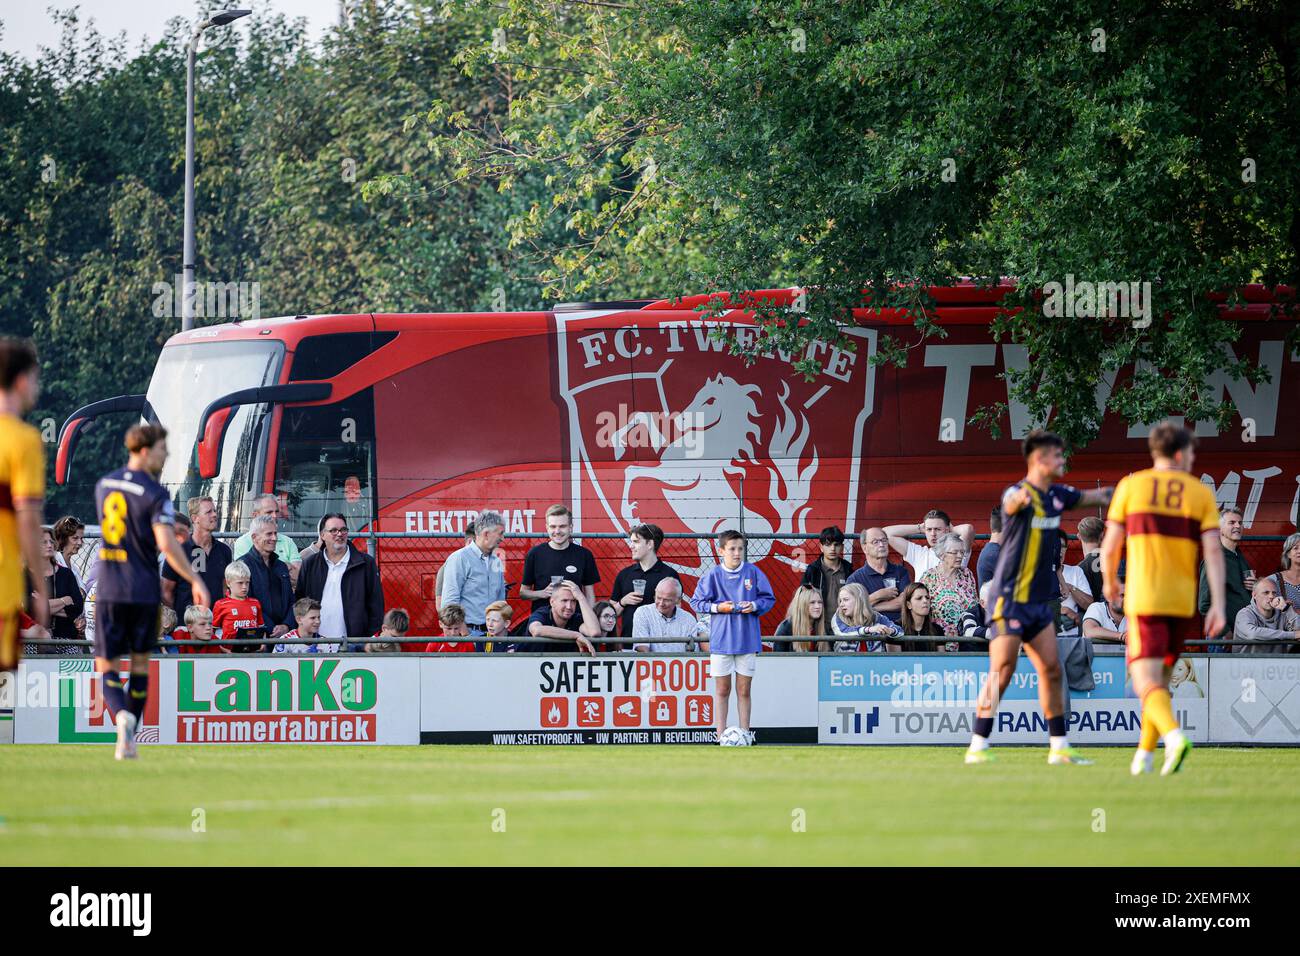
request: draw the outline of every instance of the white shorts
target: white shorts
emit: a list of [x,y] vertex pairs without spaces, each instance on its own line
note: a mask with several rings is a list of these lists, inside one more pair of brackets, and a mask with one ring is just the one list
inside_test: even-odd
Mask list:
[[710,674],[714,677],[722,677],[729,676],[734,672],[753,678],[756,669],[757,653],[747,654],[710,654]]

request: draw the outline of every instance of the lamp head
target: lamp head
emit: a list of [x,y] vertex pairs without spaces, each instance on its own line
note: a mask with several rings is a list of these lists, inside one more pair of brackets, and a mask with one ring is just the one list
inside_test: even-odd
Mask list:
[[252,11],[247,9],[229,9],[215,14],[211,17],[209,22],[215,26],[225,25],[239,18],[249,15]]

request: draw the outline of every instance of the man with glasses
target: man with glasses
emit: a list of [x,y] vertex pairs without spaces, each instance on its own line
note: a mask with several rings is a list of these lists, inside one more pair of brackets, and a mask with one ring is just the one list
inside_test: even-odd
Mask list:
[[[383,623],[385,598],[374,558],[350,545],[346,520],[340,512],[325,515],[322,527],[323,550],[311,556],[303,564],[296,587],[296,598],[312,598],[321,604],[321,624],[319,630],[321,638],[341,642],[348,637],[368,636],[377,633]],[[349,649],[357,649],[361,645],[349,645]]]
[[680,580],[675,577],[665,577],[656,585],[653,604],[637,608],[634,614],[632,636],[639,640],[632,648],[638,652],[671,653],[686,653],[694,650],[696,640],[705,640],[704,648],[707,652],[707,631],[696,618],[681,607],[683,594]]
[[[899,624],[902,605],[901,595],[912,582],[911,574],[904,565],[891,563],[888,559],[890,546],[888,536],[883,528],[869,528],[862,532],[861,541],[865,557],[864,566],[850,574],[846,582],[860,584],[866,589],[873,610],[889,619],[892,623]],[[826,605],[833,610],[835,605]]]

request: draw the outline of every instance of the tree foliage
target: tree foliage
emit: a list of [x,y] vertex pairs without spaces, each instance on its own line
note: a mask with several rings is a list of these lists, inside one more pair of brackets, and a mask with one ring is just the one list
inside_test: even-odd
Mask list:
[[[383,2],[360,5],[347,29],[331,30],[319,45],[308,44],[304,24],[254,14],[251,29],[206,32],[196,64],[196,275],[200,282],[257,282],[261,315],[337,312],[524,309],[540,305],[540,288],[504,242],[508,219],[526,209],[527,189],[504,192],[469,180],[434,193],[363,191],[366,182],[390,173],[438,183],[452,177],[451,160],[402,131],[407,118],[436,99],[474,116],[505,122],[510,84],[470,79],[454,62],[457,52],[490,28],[482,11],[463,10],[446,17],[429,4]],[[89,400],[145,390],[160,347],[180,326],[170,307],[155,315],[158,283],[174,283],[181,269],[186,49],[189,25],[173,20],[160,41],[131,54],[119,40],[107,40],[68,12],[61,44],[31,61],[0,54],[0,236],[0,332],[34,336],[42,358],[43,395],[33,421],[56,425]],[[47,514],[89,513],[92,479],[120,462],[124,416],[92,424],[78,449],[72,487],[50,490]]]
[[[914,318],[914,334],[886,338],[875,360],[902,363],[925,337],[941,335],[926,287],[1013,277],[1018,284],[993,334],[1026,347],[1029,367],[1009,370],[1015,396],[1079,447],[1095,437],[1101,421],[1093,398],[1099,382],[1131,366],[1109,395],[1108,407],[1133,423],[1176,413],[1226,424],[1232,413],[1204,383],[1215,368],[1255,381],[1267,372],[1222,350],[1237,335],[1209,297],[1251,283],[1297,285],[1300,242],[1300,170],[1290,157],[1300,136],[1300,10],[1283,0],[1248,0],[1239,4],[1038,0],[843,2],[839,0],[681,0],[629,3],[553,2],[499,6],[497,30],[461,56],[471,73],[506,67],[527,90],[504,127],[488,129],[436,106],[427,119],[465,174],[503,182],[545,168],[550,192],[512,221],[512,242],[542,257],[548,291],[568,297],[623,282],[648,255],[671,292],[801,286],[809,294],[793,307],[760,307],[765,335],[737,351],[791,350],[811,338],[838,340],[855,307],[902,307]],[[1082,282],[1151,283],[1151,317],[1047,315],[1037,292],[1071,276]],[[1002,405],[977,409],[973,420],[996,431],[1006,427]]]
[[[749,349],[801,353],[808,338],[836,339],[855,306],[906,308],[915,327],[883,339],[876,360],[903,363],[924,338],[942,335],[925,288],[966,277],[1019,282],[994,335],[1026,347],[1028,368],[1011,370],[1015,396],[1080,447],[1097,433],[1096,387],[1123,369],[1108,406],[1132,422],[1171,413],[1226,422],[1231,412],[1201,385],[1214,367],[1257,380],[1254,356],[1224,356],[1235,335],[1208,296],[1250,283],[1300,285],[1300,172],[1291,155],[1300,137],[1300,11],[1283,0],[1123,0],[892,0],[888,3],[817,0],[377,0],[356,6],[353,23],[309,45],[302,25],[255,14],[251,29],[207,33],[197,63],[197,244],[200,281],[258,282],[262,315],[333,311],[536,308],[543,296],[587,299],[799,286],[808,291],[793,308],[759,307],[764,333]],[[0,330],[37,338],[46,390],[35,420],[60,422],[85,401],[144,389],[160,346],[180,325],[173,313],[155,314],[156,286],[180,272],[186,23],[170,22],[161,41],[132,53],[81,24],[65,13],[63,42],[31,61],[0,55]],[[1151,282],[1153,320],[1148,328],[1121,317],[1050,317],[1034,293],[1070,275],[1083,282]],[[118,462],[119,421],[88,434],[76,462],[82,480]],[[87,510],[85,485],[51,495],[50,513]],[[978,408],[976,422],[1005,429],[1006,410]]]

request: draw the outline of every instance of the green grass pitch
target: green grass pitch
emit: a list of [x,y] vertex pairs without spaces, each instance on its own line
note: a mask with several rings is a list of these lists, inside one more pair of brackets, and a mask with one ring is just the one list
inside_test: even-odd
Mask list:
[[0,746],[0,865],[178,865],[846,864],[853,865],[1294,865],[1300,862],[1300,830],[1288,814],[1300,776],[1300,749],[1197,749],[1177,776],[1130,778],[1128,748],[1093,748],[1094,767],[1048,767],[1044,749],[1002,748],[996,765],[965,767],[960,748],[759,747],[727,749],[700,747],[221,747],[143,746],[137,763],[115,763],[106,746]]

